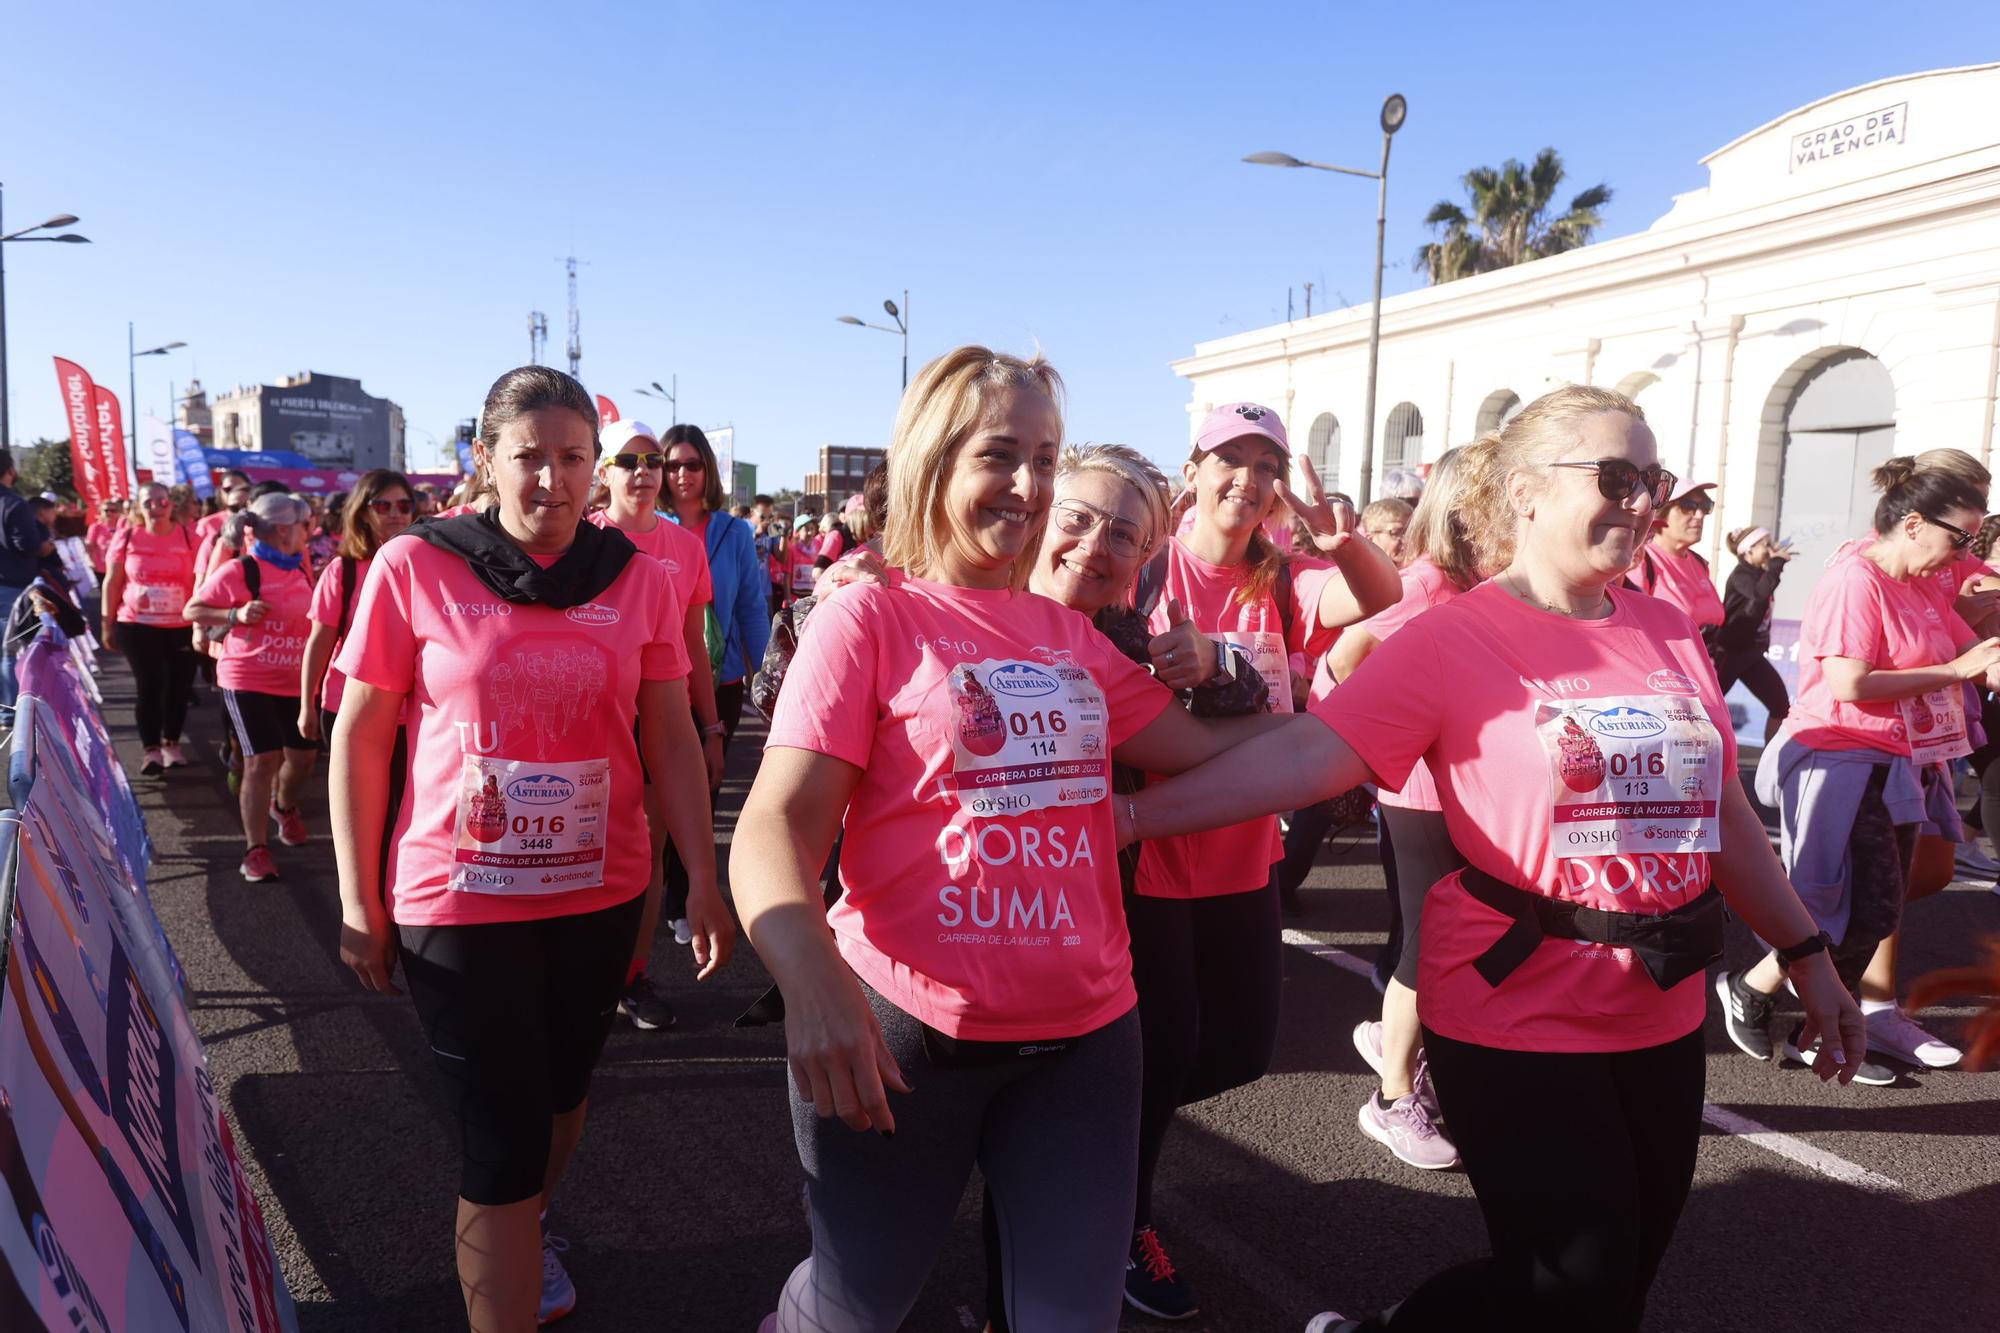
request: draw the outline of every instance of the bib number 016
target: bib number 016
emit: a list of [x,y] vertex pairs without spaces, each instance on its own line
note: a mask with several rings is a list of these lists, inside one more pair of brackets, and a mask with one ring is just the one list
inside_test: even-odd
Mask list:
[[1029,751],[1038,758],[1053,757],[1057,750],[1057,743],[1052,737],[1066,734],[1068,727],[1067,720],[1062,710],[1054,709],[1045,711],[1009,712],[1006,723],[1012,736],[1029,740]]

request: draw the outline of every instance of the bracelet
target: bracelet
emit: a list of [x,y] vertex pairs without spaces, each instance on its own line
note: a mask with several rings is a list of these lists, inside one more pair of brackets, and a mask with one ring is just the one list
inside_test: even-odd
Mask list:
[[724,724],[719,720],[700,726],[700,732],[705,737],[717,737],[724,736],[726,730]]
[[226,623],[231,626],[235,626],[238,622],[238,608],[234,607],[230,607],[227,611],[226,616]]

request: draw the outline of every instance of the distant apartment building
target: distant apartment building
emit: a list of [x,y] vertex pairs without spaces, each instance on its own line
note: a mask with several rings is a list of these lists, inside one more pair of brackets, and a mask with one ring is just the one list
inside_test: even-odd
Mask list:
[[837,509],[850,496],[859,492],[868,473],[886,458],[886,449],[824,445],[819,450],[819,469],[807,475],[803,489],[807,496],[822,499],[826,508]]
[[361,471],[384,467],[402,468],[405,462],[404,417],[399,405],[367,393],[356,379],[305,371],[273,385],[242,386],[216,397],[210,409],[213,448],[296,453],[325,468]]

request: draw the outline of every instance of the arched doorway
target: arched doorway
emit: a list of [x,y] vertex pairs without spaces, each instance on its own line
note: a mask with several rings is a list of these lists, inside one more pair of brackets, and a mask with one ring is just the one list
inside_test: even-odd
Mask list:
[[1310,425],[1308,439],[1308,457],[1321,480],[1330,489],[1338,489],[1340,450],[1340,428],[1337,418],[1331,413],[1321,413]]
[[1378,481],[1392,469],[1414,467],[1423,457],[1423,420],[1416,406],[1406,401],[1396,404],[1388,414],[1383,440],[1383,448],[1378,467]]
[[1481,435],[1502,428],[1521,410],[1522,404],[1518,394],[1508,389],[1502,389],[1489,394],[1483,401],[1476,417],[1476,432]]
[[1839,544],[1871,531],[1877,498],[1869,474],[1895,451],[1895,393],[1892,378],[1881,362],[1864,350],[1842,348],[1801,370],[1782,411],[1776,511],[1778,535],[1793,542],[1797,555],[1773,602],[1774,620],[1799,619],[1818,572]]

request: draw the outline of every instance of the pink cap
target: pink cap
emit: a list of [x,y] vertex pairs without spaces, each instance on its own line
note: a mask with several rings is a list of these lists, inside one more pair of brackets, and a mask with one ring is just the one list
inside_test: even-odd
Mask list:
[[1289,458],[1291,451],[1285,429],[1279,416],[1271,409],[1255,403],[1240,402],[1215,407],[1204,419],[1195,440],[1196,450],[1205,452],[1232,440],[1249,437],[1260,437],[1270,442]]
[[1680,480],[1668,499],[1668,505],[1675,504],[1697,492],[1714,490],[1715,483]]
[[858,492],[848,497],[844,504],[842,511],[843,515],[858,515],[865,512],[866,504],[864,495]]

